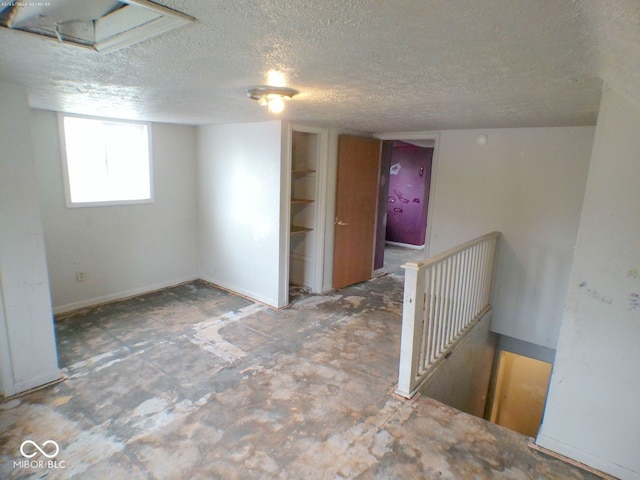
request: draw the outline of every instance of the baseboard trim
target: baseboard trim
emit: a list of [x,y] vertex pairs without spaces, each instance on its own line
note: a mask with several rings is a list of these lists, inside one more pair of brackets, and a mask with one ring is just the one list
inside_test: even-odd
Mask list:
[[159,283],[106,295],[70,303],[54,307],[53,312],[55,316],[68,314],[86,308],[96,306],[123,300],[140,295],[163,289],[169,287],[175,286],[193,281],[198,280],[199,276],[188,276],[166,282]]
[[423,250],[425,247],[425,245],[418,245],[408,244],[397,242],[389,241],[385,241],[385,245],[386,244],[399,247],[412,249],[419,250]]
[[252,292],[218,280],[212,277],[201,275],[200,279],[216,287],[234,294],[265,305],[269,307],[277,309],[286,307],[286,305],[280,306],[277,305],[277,300]]
[[63,376],[60,370],[56,368],[56,369],[29,379],[18,382],[15,383],[15,393],[10,396],[13,397],[27,393],[25,392],[30,392],[40,388],[46,386],[56,383],[62,380]]
[[7,401],[24,396],[33,392],[38,391],[66,380],[67,376],[58,369],[58,373],[53,376],[58,376],[52,380],[46,381],[47,378],[50,378],[50,375],[37,377],[36,379],[32,379],[29,383],[23,381],[21,385],[26,385],[31,384],[35,382],[46,382],[44,383],[40,383],[36,385],[26,389],[19,390],[15,393],[11,395],[3,397],[1,401]]
[[182,279],[130,290],[118,293],[89,299],[60,306],[54,307],[53,312],[56,316],[58,320],[62,320],[75,314],[82,310],[121,301],[167,288],[173,287],[199,280],[201,280],[215,287],[254,302],[262,304],[270,308],[278,309],[287,307],[287,305],[280,307],[276,306],[272,299],[259,295],[231,286],[207,276],[196,276],[192,277],[187,277]]
[[600,458],[581,451],[575,448],[546,436],[539,434],[535,442],[532,440],[529,445],[531,448],[558,459],[566,462],[607,480],[617,480],[617,478],[634,479],[640,479],[640,474],[623,467]]

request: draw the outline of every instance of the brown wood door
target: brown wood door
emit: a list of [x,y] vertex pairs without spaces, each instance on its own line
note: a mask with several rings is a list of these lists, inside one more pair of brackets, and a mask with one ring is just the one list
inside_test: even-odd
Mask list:
[[372,278],[374,253],[380,154],[380,140],[346,135],[341,135],[339,139],[337,178],[335,232],[333,268],[333,288],[340,288],[367,280]]

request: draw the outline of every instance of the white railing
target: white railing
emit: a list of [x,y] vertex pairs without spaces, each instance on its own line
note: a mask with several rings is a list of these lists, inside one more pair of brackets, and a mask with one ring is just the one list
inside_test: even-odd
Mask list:
[[489,303],[495,254],[499,232],[493,232],[449,250],[424,262],[404,264],[405,276],[400,361],[398,386],[395,393],[407,398],[412,397],[436,366],[444,360],[468,330],[491,309]]

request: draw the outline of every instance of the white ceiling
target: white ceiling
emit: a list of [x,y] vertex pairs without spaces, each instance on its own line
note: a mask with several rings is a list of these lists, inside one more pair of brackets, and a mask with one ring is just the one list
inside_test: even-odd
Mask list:
[[27,85],[32,107],[63,111],[166,122],[197,124],[261,121],[271,118],[264,108],[245,96],[246,87],[265,83],[269,68],[287,71],[290,85],[302,92],[286,105],[285,119],[370,132],[419,131],[434,129],[582,125],[595,124],[603,79],[640,102],[640,0],[161,0],[162,4],[196,17],[197,23],[116,52],[103,54],[0,27],[0,80]]

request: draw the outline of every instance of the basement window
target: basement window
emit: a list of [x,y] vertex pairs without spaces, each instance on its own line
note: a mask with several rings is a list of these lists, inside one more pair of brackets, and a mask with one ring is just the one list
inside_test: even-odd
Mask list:
[[150,153],[150,124],[145,122],[137,122],[59,114],[58,119],[59,124],[62,162],[67,207],[76,207],[121,204],[148,203],[153,202],[152,187],[152,163]]

